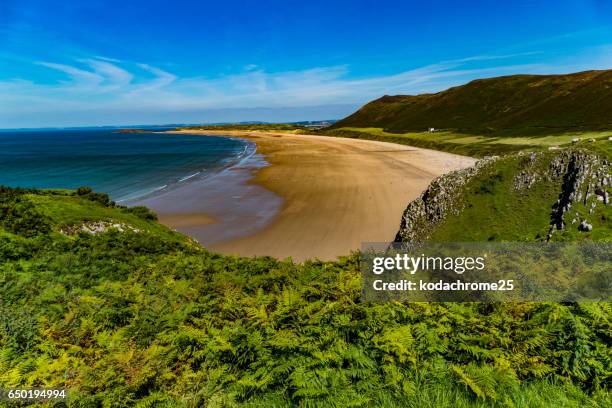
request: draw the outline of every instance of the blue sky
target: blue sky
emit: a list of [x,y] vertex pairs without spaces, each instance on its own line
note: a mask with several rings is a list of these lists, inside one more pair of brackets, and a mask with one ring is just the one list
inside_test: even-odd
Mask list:
[[387,94],[413,94],[438,91],[477,78],[520,73],[563,73],[591,69],[612,69],[612,2],[603,0],[393,1],[230,1],[65,1],[1,0],[0,5],[0,128],[58,126],[190,123],[253,120],[276,121],[316,120],[342,117],[369,100]]

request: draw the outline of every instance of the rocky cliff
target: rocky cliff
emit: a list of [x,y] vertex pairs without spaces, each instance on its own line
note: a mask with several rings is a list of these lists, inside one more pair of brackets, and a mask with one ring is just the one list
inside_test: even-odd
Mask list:
[[446,234],[456,240],[458,235],[465,236],[465,240],[535,240],[546,241],[555,240],[558,230],[564,233],[558,239],[574,239],[576,235],[587,236],[596,228],[600,228],[598,239],[603,234],[612,234],[610,197],[611,167],[608,160],[583,149],[568,149],[553,152],[521,153],[501,158],[491,157],[479,161],[473,167],[444,175],[435,179],[419,198],[410,203],[404,212],[395,241],[417,244],[430,239],[435,241],[444,240],[446,230],[453,230],[454,234]]
[[481,169],[490,165],[496,161],[498,157],[488,157],[476,162],[474,166],[464,169],[451,172],[434,179],[426,190],[415,200],[410,203],[403,214],[399,230],[394,242],[407,242],[417,244],[427,240],[430,236],[432,230],[450,214],[458,214],[463,207],[462,200],[462,190],[466,183],[481,171]]

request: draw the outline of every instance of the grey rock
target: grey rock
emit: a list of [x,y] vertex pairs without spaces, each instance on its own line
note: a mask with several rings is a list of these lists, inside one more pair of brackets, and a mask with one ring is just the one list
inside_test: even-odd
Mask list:
[[592,231],[593,228],[591,224],[590,224],[585,220],[583,220],[580,224],[578,228],[579,230],[584,232],[588,232]]

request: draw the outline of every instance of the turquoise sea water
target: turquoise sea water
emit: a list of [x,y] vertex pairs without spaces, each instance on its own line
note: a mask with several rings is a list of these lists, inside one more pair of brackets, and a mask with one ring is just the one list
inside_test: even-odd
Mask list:
[[133,200],[211,175],[240,161],[254,152],[255,144],[241,139],[197,135],[146,133],[122,134],[107,130],[50,130],[46,131],[0,131],[0,185],[34,188],[76,188],[80,186],[91,186],[95,191],[108,193],[116,201]]

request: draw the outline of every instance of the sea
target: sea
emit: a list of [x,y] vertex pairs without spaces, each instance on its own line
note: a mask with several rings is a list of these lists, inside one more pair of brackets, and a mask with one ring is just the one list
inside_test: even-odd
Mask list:
[[54,130],[0,130],[0,185],[15,187],[50,189],[75,189],[81,186],[90,186],[94,191],[108,193],[112,199],[120,203],[146,198],[216,174],[245,160],[255,152],[255,143],[237,138],[152,132],[148,133],[120,133],[115,129],[74,129]]

